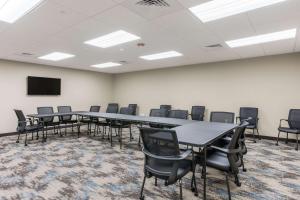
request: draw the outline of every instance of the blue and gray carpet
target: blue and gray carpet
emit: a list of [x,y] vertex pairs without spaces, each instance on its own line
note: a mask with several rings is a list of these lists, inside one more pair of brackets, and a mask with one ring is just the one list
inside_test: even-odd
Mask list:
[[[135,140],[130,143],[128,138],[124,139],[124,145],[121,151],[115,138],[115,146],[112,148],[107,140],[103,140],[102,137],[82,136],[78,139],[75,135],[69,134],[61,138],[56,135],[49,137],[46,144],[39,141],[30,141],[26,148],[23,143],[15,144],[16,136],[0,137],[0,200],[20,199],[24,200],[35,199],[40,200],[47,199],[51,200],[66,199],[98,199],[138,199],[143,175],[143,155],[139,150],[137,143],[137,130],[135,130]],[[249,151],[245,158],[245,164],[248,170],[247,172],[240,172],[241,187],[237,187],[231,178],[232,199],[264,199],[268,200],[277,199],[300,199],[300,152],[295,151],[293,146],[282,144],[275,146],[273,141],[262,140],[255,144],[251,142],[247,143]],[[154,186],[154,179],[147,179],[145,190],[145,199],[178,199],[179,187],[175,185],[166,187],[163,182],[158,182],[158,187]],[[227,192],[224,174],[208,168],[208,199],[227,199]],[[202,181],[200,177],[200,167],[198,167],[197,174],[199,197],[195,197],[190,189],[191,176],[185,177],[183,194],[185,200],[202,199]]]

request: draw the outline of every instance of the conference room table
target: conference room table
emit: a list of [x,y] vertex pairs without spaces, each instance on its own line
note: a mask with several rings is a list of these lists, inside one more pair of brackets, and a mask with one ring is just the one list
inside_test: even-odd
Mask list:
[[[78,111],[74,112],[64,113],[42,114],[31,114],[26,116],[34,118],[42,119],[46,117],[54,117],[74,115],[77,116],[78,126],[78,136],[79,138],[81,122],[80,121],[80,117],[84,117],[101,118],[111,120],[115,120],[133,123],[144,124],[157,124],[170,126],[174,126],[173,130],[175,130],[180,144],[187,145],[194,147],[198,147],[202,149],[203,159],[203,177],[204,181],[203,186],[203,198],[206,199],[206,160],[207,148],[212,144],[219,139],[223,137],[234,129],[239,125],[235,124],[223,123],[212,122],[198,121],[181,119],[158,117],[141,116],[118,114],[113,113],[91,112]],[[110,133],[110,141],[112,146],[112,133]],[[196,190],[195,192],[196,196],[198,193]]]

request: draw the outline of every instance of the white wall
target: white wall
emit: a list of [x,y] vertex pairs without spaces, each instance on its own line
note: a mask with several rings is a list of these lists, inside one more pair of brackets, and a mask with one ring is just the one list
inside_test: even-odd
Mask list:
[[[17,123],[17,120],[13,109],[22,109],[27,114],[32,113],[36,113],[36,108],[39,106],[53,106],[56,111],[56,106],[61,105],[71,105],[73,110],[88,110],[90,105],[102,105],[101,110],[104,110],[108,102],[112,100],[112,76],[108,74],[84,71],[47,66],[17,62],[13,62],[0,60],[0,85],[1,97],[0,110],[1,114],[0,127],[0,133],[15,132]],[[61,94],[60,96],[27,96],[27,76],[39,76],[46,77],[61,78],[62,83]]]
[[238,113],[239,107],[244,106],[259,107],[260,126],[261,134],[271,136],[277,136],[277,131],[279,119],[287,117],[289,108],[300,108],[300,53],[296,54],[283,55],[241,60],[188,66],[130,73],[116,75],[114,78],[114,100],[124,105],[131,103],[137,103],[140,107],[140,112],[148,115],[151,108],[157,108],[161,104],[171,104],[174,108],[190,110],[192,105],[205,105],[207,109],[206,112],[206,121],[211,111],[226,111]]

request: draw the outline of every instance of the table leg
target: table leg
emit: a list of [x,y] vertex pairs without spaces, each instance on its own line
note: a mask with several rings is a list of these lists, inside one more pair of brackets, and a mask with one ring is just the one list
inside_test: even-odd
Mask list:
[[111,146],[113,146],[112,141],[112,128],[110,123],[109,126],[109,134]]
[[80,118],[78,114],[77,117],[77,127],[78,131],[77,129],[78,135],[78,139],[80,136]]
[[206,156],[207,150],[206,145],[203,149],[203,176],[204,180],[203,187],[203,199],[206,200],[206,160],[207,154]]

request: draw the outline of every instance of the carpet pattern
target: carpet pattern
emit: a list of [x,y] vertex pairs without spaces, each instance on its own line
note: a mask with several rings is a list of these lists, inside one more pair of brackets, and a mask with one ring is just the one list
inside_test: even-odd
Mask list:
[[[26,148],[23,143],[15,144],[16,136],[0,137],[0,200],[20,199],[25,200],[33,199],[42,200],[47,199],[51,200],[66,199],[84,200],[93,199],[138,199],[143,176],[143,163],[144,157],[137,144],[138,130],[134,129],[135,140],[129,143],[129,138],[123,138],[123,149],[119,149],[117,138],[114,138],[114,147],[110,146],[109,141],[99,136],[94,137],[83,135],[79,138],[72,134],[62,137],[55,135],[49,137],[46,144],[36,140],[30,141]],[[233,182],[233,177],[230,182],[232,199],[264,199],[269,200],[276,199],[300,199],[300,152],[294,151],[294,144],[288,145],[281,143],[279,147],[274,145],[274,141],[262,140],[257,143],[247,142],[248,152],[245,158],[245,165],[248,170],[239,174],[242,187],[237,187]],[[179,199],[179,185],[165,186],[162,181],[158,181],[158,187],[154,186],[154,178],[149,178],[146,182],[144,194],[146,199]],[[227,192],[224,174],[208,168],[207,191],[207,199],[227,199]],[[191,172],[183,181],[183,195],[185,200],[202,199],[202,190],[201,167],[198,165],[196,173],[199,197],[195,197],[190,189]],[[124,130],[123,136],[128,136]]]

